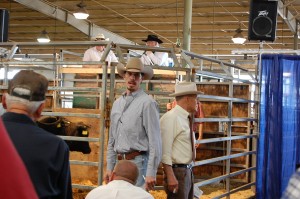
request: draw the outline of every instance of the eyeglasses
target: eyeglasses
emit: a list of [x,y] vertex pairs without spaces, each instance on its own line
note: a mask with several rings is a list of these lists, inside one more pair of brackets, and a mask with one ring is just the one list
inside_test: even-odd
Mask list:
[[137,72],[130,72],[128,71],[124,74],[127,75],[129,77],[134,76],[135,79],[138,79],[142,77],[142,74]]

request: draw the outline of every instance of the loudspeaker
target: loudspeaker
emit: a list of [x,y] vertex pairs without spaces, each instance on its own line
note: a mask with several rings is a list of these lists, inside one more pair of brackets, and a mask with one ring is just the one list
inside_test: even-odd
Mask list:
[[278,2],[276,1],[253,0],[252,0],[251,0],[250,7],[249,23],[248,30],[248,40],[273,41],[274,41],[276,36],[277,18],[277,10]]
[[0,42],[7,42],[8,40],[8,29],[9,25],[8,27],[9,21],[9,14],[8,10],[4,9],[0,9]]

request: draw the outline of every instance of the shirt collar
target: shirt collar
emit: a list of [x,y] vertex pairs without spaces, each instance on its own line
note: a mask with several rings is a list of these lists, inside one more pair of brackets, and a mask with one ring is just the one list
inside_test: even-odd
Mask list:
[[[143,90],[142,89],[138,89],[137,91],[131,93],[131,94],[133,97],[134,98],[138,96],[139,94],[143,92]],[[123,92],[122,96],[123,96],[124,99],[127,95],[127,92],[125,92],[127,91]]]
[[179,114],[183,115],[184,117],[188,118],[189,114],[190,116],[189,112],[188,112],[180,106],[178,105],[177,104],[174,108],[175,110],[179,112]]

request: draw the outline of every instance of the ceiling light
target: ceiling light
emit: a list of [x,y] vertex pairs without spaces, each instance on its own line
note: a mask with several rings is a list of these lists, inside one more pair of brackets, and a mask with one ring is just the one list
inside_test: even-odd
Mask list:
[[83,0],[78,4],[77,5],[78,8],[77,11],[72,14],[74,15],[76,19],[87,19],[89,15],[86,9],[85,8],[86,6],[83,2]]
[[46,30],[44,29],[41,33],[40,35],[37,39],[38,42],[41,43],[46,43],[50,42],[50,39]]
[[233,36],[232,41],[236,44],[243,44],[246,40],[242,34],[242,31],[240,27],[238,29],[237,28],[235,32],[237,33]]

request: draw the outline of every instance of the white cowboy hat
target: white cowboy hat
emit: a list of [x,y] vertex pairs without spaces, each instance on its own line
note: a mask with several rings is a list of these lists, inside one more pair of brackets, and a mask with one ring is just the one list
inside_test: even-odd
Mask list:
[[109,38],[105,38],[104,34],[101,33],[97,35],[93,38],[94,41],[101,40],[109,40]]
[[125,66],[121,63],[118,64],[117,67],[118,74],[123,77],[124,77],[126,71],[135,72],[139,72],[143,74],[143,79],[146,80],[150,80],[153,76],[154,73],[152,68],[149,66],[144,66],[140,58],[135,57],[131,57],[133,58],[130,58]]
[[179,83],[175,85],[175,93],[168,95],[174,97],[178,96],[194,94],[203,94],[203,92],[197,90],[197,87],[195,82],[179,82]]

